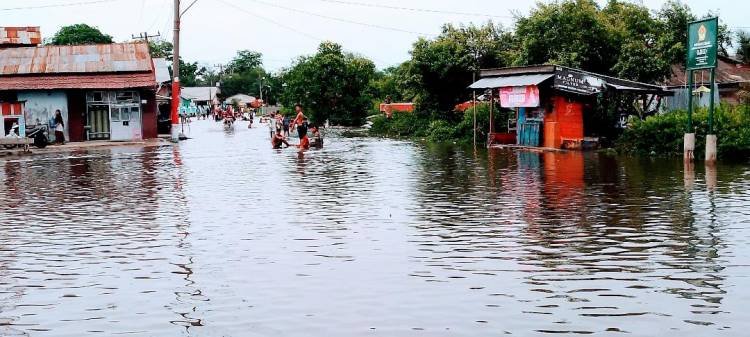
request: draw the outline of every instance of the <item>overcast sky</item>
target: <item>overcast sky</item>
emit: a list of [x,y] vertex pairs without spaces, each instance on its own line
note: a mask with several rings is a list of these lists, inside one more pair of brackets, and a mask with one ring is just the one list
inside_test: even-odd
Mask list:
[[[342,44],[347,50],[361,54],[373,60],[380,68],[397,64],[407,59],[411,45],[420,36],[428,37],[438,34],[443,23],[481,23],[491,19],[509,26],[513,24],[512,13],[526,14],[535,5],[536,0],[199,0],[183,17],[182,43],[182,58],[210,65],[228,62],[239,48],[255,50],[264,54],[264,64],[271,69],[278,69],[289,65],[296,56],[313,53],[321,40],[331,40]],[[132,35],[147,31],[151,34],[161,33],[162,37],[172,40],[172,0],[0,0],[0,24],[7,26],[41,26],[43,37],[49,37],[62,26],[82,22],[96,26],[119,41],[129,41]],[[685,0],[698,15],[716,9],[725,22],[733,27],[750,27],[750,1],[715,0],[709,1]],[[659,8],[664,1],[644,0],[644,4],[653,9]],[[39,7],[68,4],[64,7],[23,8],[18,7]],[[182,0],[184,8],[193,0]],[[373,6],[354,5],[355,3],[368,4]]]

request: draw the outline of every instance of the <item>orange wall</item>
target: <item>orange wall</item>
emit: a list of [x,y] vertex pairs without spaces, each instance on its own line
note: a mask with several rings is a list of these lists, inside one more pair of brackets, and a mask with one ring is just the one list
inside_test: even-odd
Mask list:
[[544,147],[560,148],[564,139],[567,140],[581,140],[584,138],[583,119],[583,103],[573,101],[565,97],[555,96],[553,99],[553,108],[551,112],[545,115],[544,126]]

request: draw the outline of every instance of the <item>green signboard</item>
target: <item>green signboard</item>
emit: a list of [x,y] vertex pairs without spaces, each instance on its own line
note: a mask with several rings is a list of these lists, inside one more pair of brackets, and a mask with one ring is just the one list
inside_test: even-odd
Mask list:
[[689,23],[688,28],[688,45],[687,70],[715,68],[717,64],[718,40],[718,18],[711,18]]

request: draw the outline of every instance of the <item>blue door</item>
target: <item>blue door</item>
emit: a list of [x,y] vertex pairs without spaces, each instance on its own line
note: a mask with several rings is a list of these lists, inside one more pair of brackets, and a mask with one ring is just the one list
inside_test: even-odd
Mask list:
[[518,119],[518,124],[517,141],[518,145],[536,147],[540,146],[541,134],[541,130],[543,111],[542,109],[519,108]]

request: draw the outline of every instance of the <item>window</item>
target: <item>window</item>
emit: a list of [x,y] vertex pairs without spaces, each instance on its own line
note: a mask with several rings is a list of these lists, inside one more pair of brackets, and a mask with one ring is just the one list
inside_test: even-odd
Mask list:
[[131,103],[138,102],[139,97],[138,96],[136,92],[132,91],[121,91],[116,93],[116,102],[121,103]]
[[130,109],[126,107],[122,107],[124,108],[120,108],[120,119],[123,121],[129,121],[131,117],[130,116]]
[[107,102],[109,101],[108,97],[107,92],[99,91],[95,91],[93,92],[89,92],[87,95],[87,101],[89,102],[100,103]]
[[113,122],[117,122],[121,121],[121,116],[120,112],[121,112],[119,107],[111,107],[111,121]]

